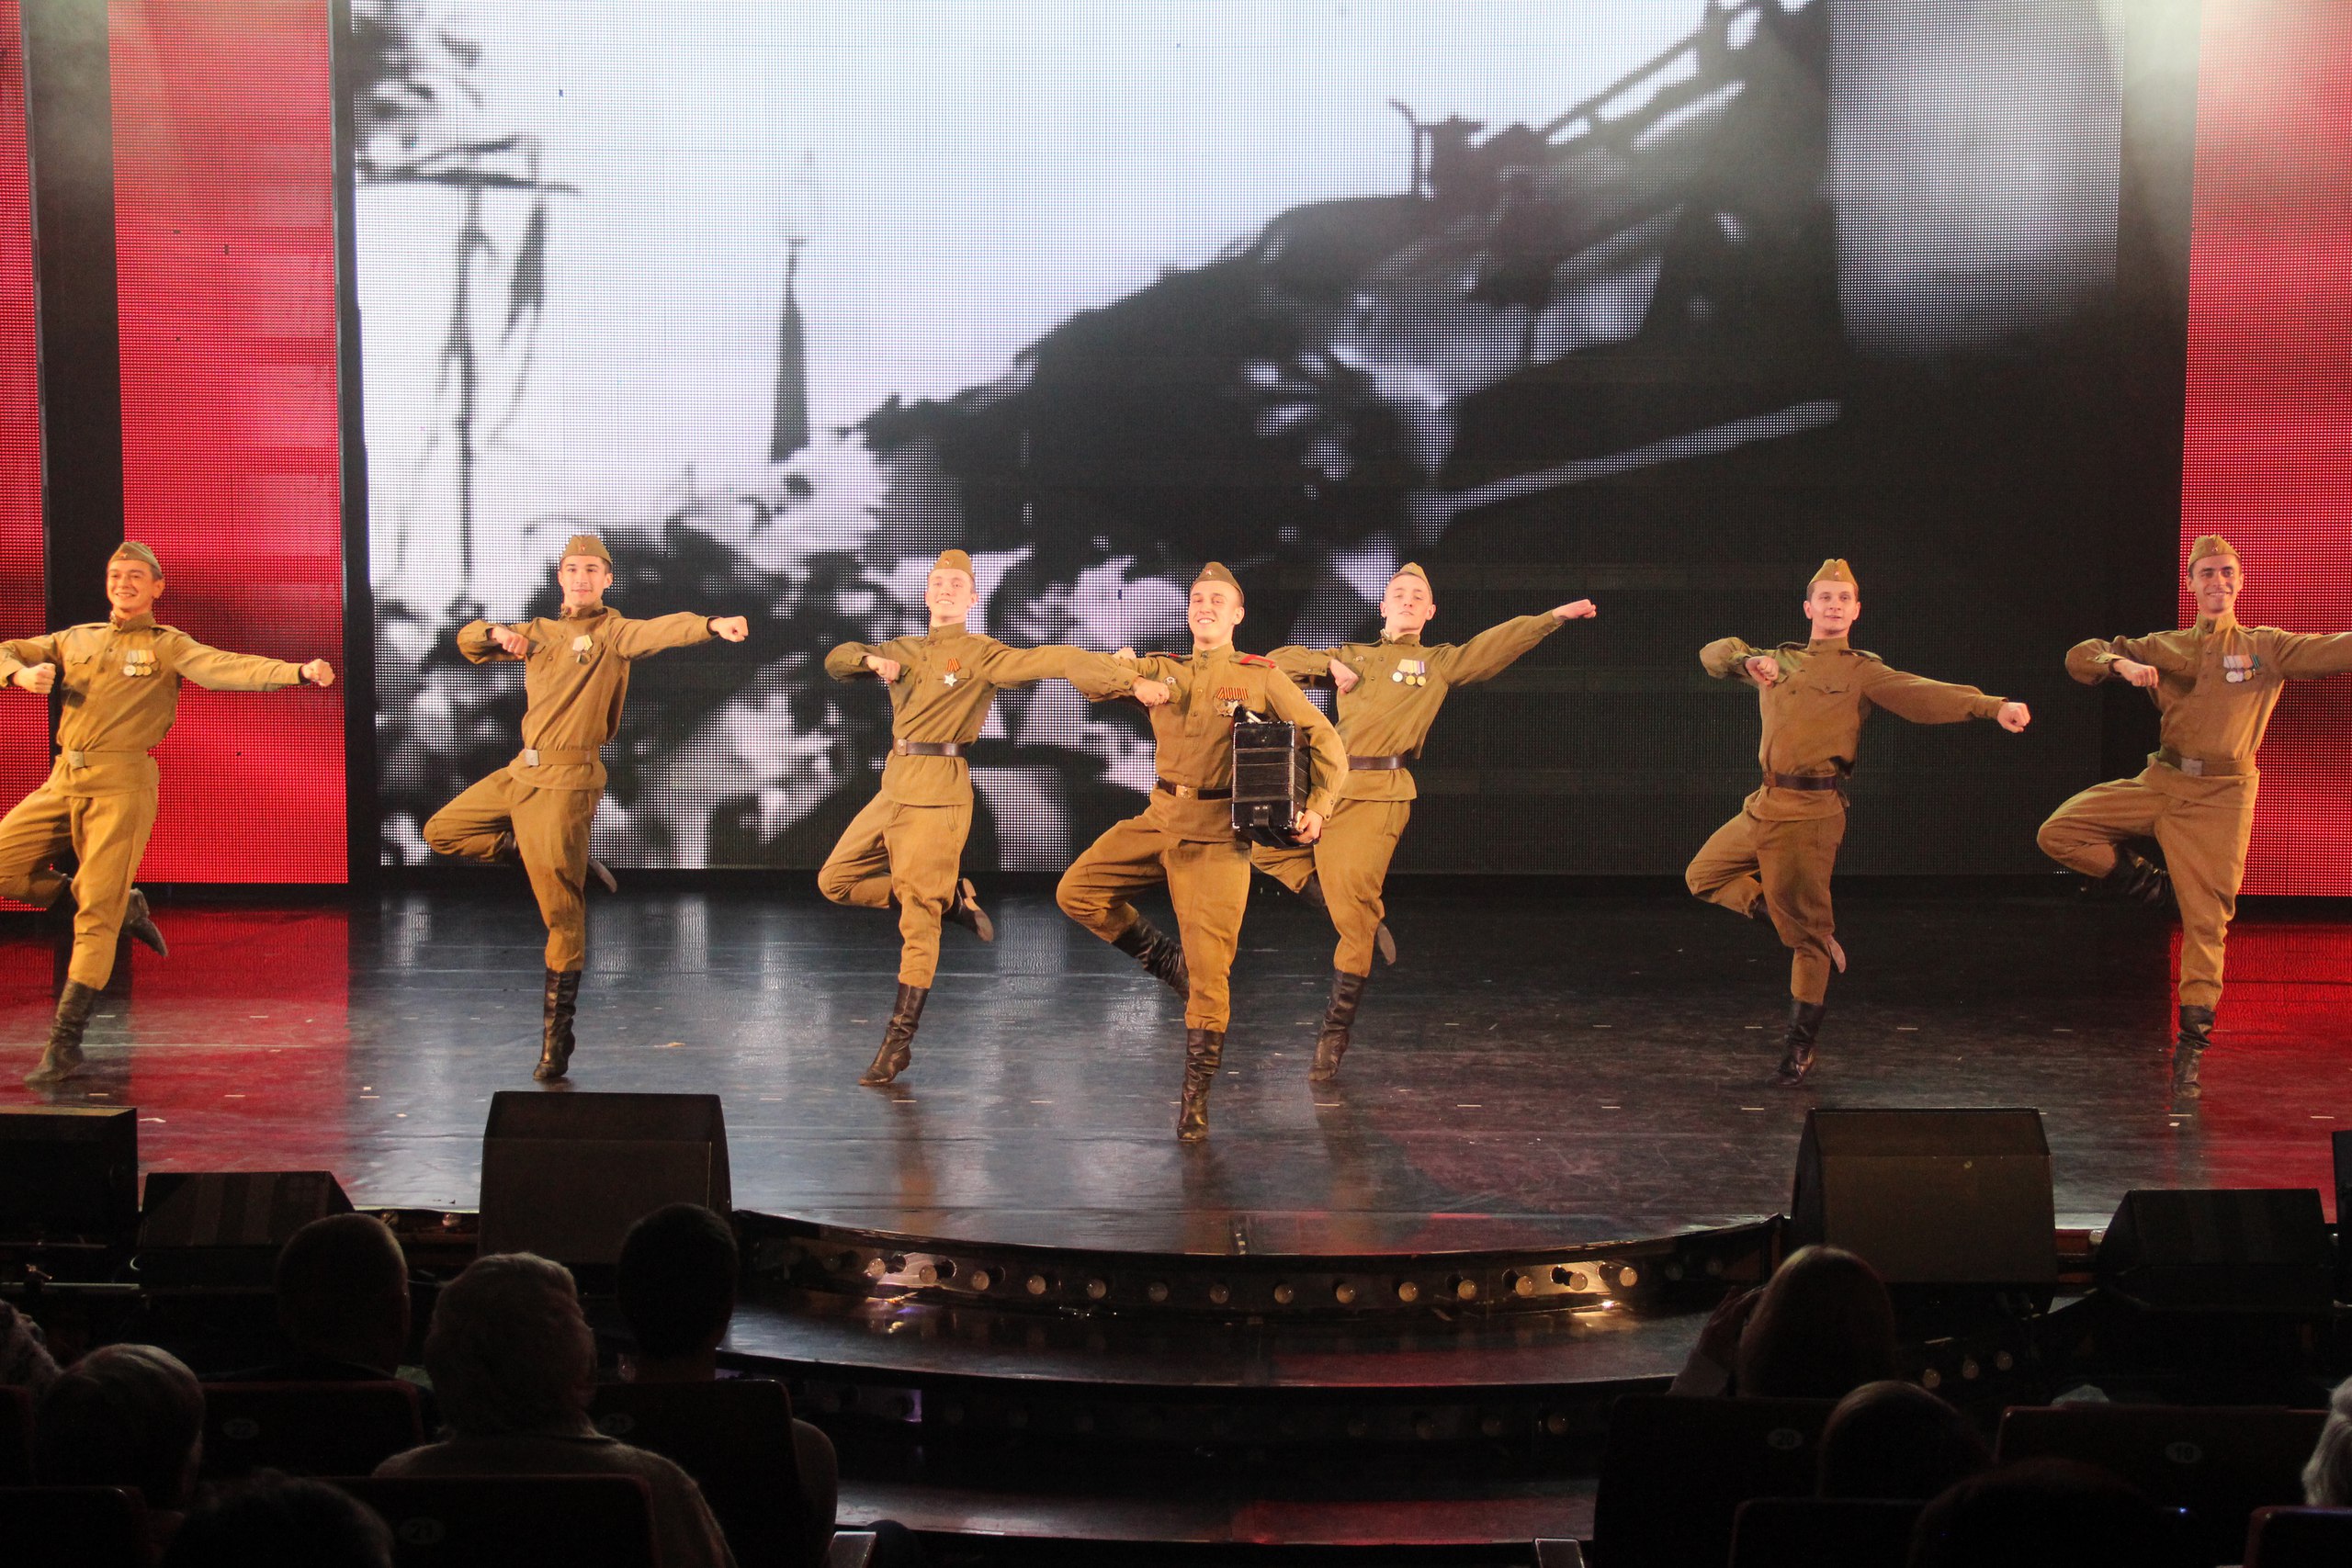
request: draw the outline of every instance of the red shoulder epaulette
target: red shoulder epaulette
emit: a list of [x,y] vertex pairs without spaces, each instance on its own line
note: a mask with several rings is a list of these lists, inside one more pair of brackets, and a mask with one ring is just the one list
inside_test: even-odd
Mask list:
[[1244,653],[1238,655],[1236,661],[1247,665],[1268,669],[1279,669],[1274,661],[1268,658],[1261,656]]

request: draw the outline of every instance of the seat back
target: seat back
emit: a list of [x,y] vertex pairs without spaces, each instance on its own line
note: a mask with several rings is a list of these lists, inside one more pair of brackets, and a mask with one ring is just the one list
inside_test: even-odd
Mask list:
[[2000,1462],[2048,1456],[2084,1461],[2109,1471],[2160,1504],[2189,1510],[2211,1561],[2224,1562],[2239,1557],[2252,1514],[2260,1506],[2294,1505],[2301,1501],[2301,1473],[2325,1420],[2325,1412],[2268,1408],[2088,1405],[2012,1407],[2004,1413],[1996,1451]]
[[1750,1499],[1737,1508],[1730,1560],[1731,1568],[1905,1568],[1912,1533],[1924,1502],[1793,1497]]
[[742,1379],[702,1383],[609,1384],[598,1387],[590,1416],[605,1434],[670,1459],[695,1481],[728,1539],[740,1568],[804,1568],[809,1521],[797,1471],[789,1394],[780,1382]]
[[149,1563],[148,1510],[140,1492],[129,1487],[0,1487],[0,1529],[5,1529],[6,1551],[10,1560],[27,1563],[74,1564],[75,1568],[146,1568]]
[[1810,1496],[1815,1487],[1820,1431],[1835,1402],[1826,1400],[1705,1399],[1640,1395],[1621,1399],[1611,1412],[1600,1462],[1594,1512],[1592,1556],[1599,1568],[1674,1568],[1726,1562],[1738,1506],[1755,1497]]
[[2339,1568],[2352,1561],[2352,1510],[2284,1506],[2257,1508],[2252,1517],[2244,1552],[2245,1568]]
[[404,1478],[335,1478],[334,1483],[356,1496],[384,1518],[394,1535],[396,1568],[522,1568],[525,1564],[560,1563],[566,1568],[656,1568],[650,1494],[645,1483],[634,1475],[565,1475]]
[[389,1381],[209,1384],[205,1387],[205,1422],[202,1474],[209,1479],[235,1478],[265,1467],[301,1475],[367,1474],[390,1456],[417,1446],[424,1441],[419,1391],[406,1382]]
[[31,1482],[31,1424],[32,1404],[30,1390],[17,1385],[0,1385],[0,1487],[24,1486]]

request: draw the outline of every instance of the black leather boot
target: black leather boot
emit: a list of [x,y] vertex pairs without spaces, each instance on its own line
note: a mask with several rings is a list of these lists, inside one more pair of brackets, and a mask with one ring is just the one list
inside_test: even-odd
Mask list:
[[500,835],[494,845],[492,859],[493,863],[507,865],[521,865],[521,858],[515,836],[511,830]]
[[161,956],[168,956],[167,943],[153,918],[148,900],[141,889],[134,887],[130,890],[120,933],[148,947]]
[[2104,877],[2089,884],[2086,890],[2099,898],[2132,902],[2155,909],[2173,909],[2177,905],[2167,867],[2160,862],[2152,861],[2128,846],[2117,846],[2115,867]]
[[1209,1096],[1221,1063],[1224,1032],[1201,1029],[1188,1029],[1182,1103],[1177,1124],[1177,1135],[1182,1143],[1204,1142],[1208,1134],[1207,1109]]
[[1174,990],[1179,997],[1189,997],[1189,973],[1182,945],[1155,928],[1147,918],[1138,913],[1134,922],[1112,942],[1114,946],[1137,959],[1143,968]]
[[1816,1060],[1815,1035],[1826,1013],[1826,1003],[1808,1003],[1792,998],[1791,1013],[1785,1037],[1785,1055],[1773,1080],[1777,1087],[1793,1088],[1801,1085]]
[[[1374,937],[1375,950],[1383,963],[1393,965],[1396,961],[1396,943],[1390,930],[1384,921],[1377,926]],[[1310,873],[1309,878],[1299,890],[1300,896],[1312,906],[1328,913],[1328,899],[1319,884],[1319,874]]]
[[68,980],[60,997],[51,1032],[40,1064],[23,1080],[29,1085],[44,1086],[63,1082],[83,1071],[86,1062],[81,1043],[92,1010],[99,993],[96,988]]
[[1327,1012],[1317,1040],[1314,1061],[1308,1076],[1311,1082],[1325,1082],[1336,1077],[1340,1062],[1351,1043],[1351,1032],[1367,976],[1335,970]]
[[532,1077],[540,1082],[564,1080],[575,1044],[573,1023],[582,971],[560,972],[549,970],[545,975],[542,1053]]
[[2178,1026],[2172,1076],[2172,1092],[2176,1099],[2195,1100],[2201,1096],[2199,1078],[2202,1054],[2211,1045],[2211,1032],[2215,1021],[2215,1010],[2208,1007],[2183,1005],[2178,1008]]
[[883,1041],[869,1066],[858,1081],[864,1086],[888,1085],[911,1065],[911,1045],[930,987],[899,983]]
[[586,858],[585,868],[589,875],[601,885],[607,895],[618,893],[617,883],[613,872],[603,863],[592,855]]
[[964,927],[984,942],[993,942],[994,931],[992,921],[978,901],[976,886],[968,878],[959,879],[955,894],[944,917],[947,922]]

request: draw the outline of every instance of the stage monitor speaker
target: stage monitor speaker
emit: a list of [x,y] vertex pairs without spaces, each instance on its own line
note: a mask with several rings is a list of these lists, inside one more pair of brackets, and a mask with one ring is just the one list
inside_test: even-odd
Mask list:
[[146,1284],[264,1285],[270,1283],[278,1249],[301,1226],[327,1215],[352,1212],[353,1205],[332,1173],[321,1170],[186,1173],[156,1172],[148,1176],[138,1236],[140,1279]]
[[2028,1109],[1816,1110],[1809,1113],[1801,1142],[1792,1202],[1792,1240],[1798,1245],[1828,1243],[1861,1255],[1891,1284],[2021,1286],[2051,1284],[2057,1274],[2052,1162],[2038,1111]]
[[2162,1309],[2324,1314],[2333,1303],[2334,1255],[2317,1189],[2136,1190],[2126,1192],[2098,1247],[2095,1270],[2099,1285],[2139,1305]]
[[646,1213],[674,1201],[694,1201],[725,1214],[732,1208],[722,1104],[718,1095],[502,1091],[494,1096],[485,1131],[480,1206],[481,1253],[531,1251],[570,1265],[614,1265],[628,1228]]
[[0,1238],[8,1241],[128,1241],[138,1217],[137,1111],[133,1108],[62,1108],[0,1106]]

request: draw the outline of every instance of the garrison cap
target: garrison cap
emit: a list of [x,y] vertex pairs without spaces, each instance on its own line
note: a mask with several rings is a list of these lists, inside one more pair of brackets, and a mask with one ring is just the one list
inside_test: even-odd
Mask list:
[[1219,562],[1212,560],[1204,566],[1194,580],[1194,586],[1206,581],[1221,582],[1233,588],[1237,594],[1246,597],[1240,584],[1228,569]]
[[591,557],[600,559],[609,568],[612,564],[612,558],[601,538],[593,534],[580,534],[571,537],[564,546],[560,559],[566,559],[575,557]]
[[1408,561],[1396,569],[1392,575],[1391,581],[1399,576],[1411,575],[1420,579],[1426,586],[1430,584],[1430,581],[1425,571],[1417,562]]
[[950,570],[960,571],[968,578],[974,577],[973,564],[969,554],[961,548],[951,548],[942,551],[931,568],[931,571]]
[[2188,558],[2188,568],[2192,570],[2199,561],[2211,556],[2226,556],[2234,561],[2238,559],[2238,553],[2231,543],[2219,535],[2208,534],[2199,537],[2191,547]]
[[151,547],[139,541],[126,540],[112,552],[109,559],[130,559],[145,564],[160,581],[164,575],[158,558]]
[[1859,584],[1848,562],[1843,558],[1831,558],[1825,560],[1807,581],[1807,593],[1813,585],[1824,581],[1843,582],[1859,590]]

